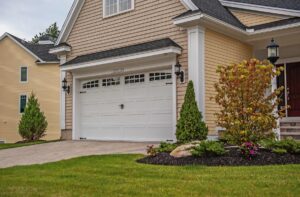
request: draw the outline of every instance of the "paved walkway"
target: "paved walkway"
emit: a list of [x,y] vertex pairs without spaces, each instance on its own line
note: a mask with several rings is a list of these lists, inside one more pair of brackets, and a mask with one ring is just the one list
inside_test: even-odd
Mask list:
[[20,165],[25,165],[40,164],[57,161],[69,159],[77,157],[93,155],[118,154],[125,154],[132,153],[145,154],[146,147],[150,143],[142,143],[120,142],[110,142],[88,141],[65,141],[61,142],[58,142],[42,144],[24,147],[10,149],[0,150],[0,168],[4,168],[9,167]]

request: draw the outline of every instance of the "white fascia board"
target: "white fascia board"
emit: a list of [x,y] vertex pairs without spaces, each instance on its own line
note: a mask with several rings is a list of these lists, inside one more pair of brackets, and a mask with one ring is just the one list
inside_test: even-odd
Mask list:
[[57,54],[65,52],[70,52],[71,51],[71,47],[67,46],[59,46],[61,47],[54,48],[49,50],[49,53],[52,54]]
[[21,44],[16,40],[9,34],[8,33],[4,33],[0,38],[0,41],[6,37],[8,37],[15,42],[15,43],[26,51],[35,58],[39,61],[41,62],[39,63],[45,63],[45,61],[44,61],[28,49],[24,46]]
[[296,10],[287,9],[281,8],[273,7],[258,5],[244,3],[228,1],[224,0],[220,0],[220,1],[222,4],[224,6],[232,8],[237,8],[247,10],[262,12],[275,14],[279,15],[283,15],[296,17],[300,17],[300,11]]
[[91,67],[104,65],[108,64],[117,63],[138,59],[145,58],[158,55],[173,53],[176,54],[181,54],[181,49],[177,47],[168,47],[168,48],[157,50],[150,51],[146,52],[133,54],[124,56],[109,58],[108,58],[101,60],[84,63],[75,64],[61,67],[61,71],[66,71],[83,68],[87,68]]
[[193,0],[180,0],[183,5],[188,9],[194,11],[194,10],[198,10],[199,8],[191,1]]
[[202,18],[203,16],[203,14],[199,12],[200,13],[196,13],[185,17],[181,17],[177,19],[174,19],[174,20],[173,24],[175,25],[179,25],[187,23],[196,21]]
[[63,26],[58,38],[56,42],[56,45],[61,44],[59,43],[65,42],[69,35],[74,24],[76,20],[77,19],[82,7],[83,7],[85,0],[74,0],[74,1],[66,19]]

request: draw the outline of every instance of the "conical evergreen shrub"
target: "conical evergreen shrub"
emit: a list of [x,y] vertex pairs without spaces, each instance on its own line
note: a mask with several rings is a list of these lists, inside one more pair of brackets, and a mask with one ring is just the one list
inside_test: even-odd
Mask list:
[[45,136],[45,134],[48,124],[45,116],[43,112],[41,112],[40,107],[40,103],[39,105],[38,100],[33,93],[32,93],[28,101],[24,112],[19,123],[19,133],[24,140],[29,141],[35,141],[40,139]]
[[197,103],[195,99],[195,95],[194,86],[192,81],[190,81],[187,88],[183,105],[180,114],[180,119],[178,120],[177,127],[176,136],[178,141],[182,143],[184,143],[199,140],[203,140],[207,139],[208,129],[205,123],[202,119],[203,119],[202,115],[198,108]]

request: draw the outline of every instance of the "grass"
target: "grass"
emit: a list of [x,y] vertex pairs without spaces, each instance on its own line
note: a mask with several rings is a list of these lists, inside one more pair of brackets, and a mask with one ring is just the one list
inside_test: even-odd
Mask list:
[[107,156],[94,156],[78,158],[59,162],[41,165],[36,165],[24,167],[16,167],[4,169],[0,169],[0,196],[94,196],[172,196],[176,197],[187,196],[299,196],[300,192],[300,165],[273,166],[261,167],[210,167],[198,166],[180,167],[158,166],[139,164],[134,161],[142,156],[138,155],[109,155]]
[[55,142],[60,141],[58,140],[54,140],[52,141],[38,141],[34,142],[22,143],[12,143],[0,144],[0,150],[5,149],[16,148],[21,147],[34,145],[46,143]]

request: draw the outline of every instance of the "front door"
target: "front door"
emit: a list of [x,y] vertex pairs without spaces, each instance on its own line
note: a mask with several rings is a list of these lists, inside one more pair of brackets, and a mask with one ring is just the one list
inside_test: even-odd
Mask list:
[[290,107],[288,110],[288,117],[300,117],[300,62],[298,63],[290,63],[286,65],[287,83],[287,103]]

